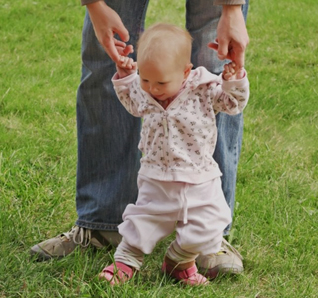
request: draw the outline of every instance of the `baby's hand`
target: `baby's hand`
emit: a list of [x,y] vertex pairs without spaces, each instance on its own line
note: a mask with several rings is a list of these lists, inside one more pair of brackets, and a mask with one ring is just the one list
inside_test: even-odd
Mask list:
[[117,64],[116,63],[116,67],[119,78],[123,78],[137,71],[137,63],[131,58],[124,56],[120,56],[120,58]]
[[223,78],[225,80],[234,80],[241,79],[242,77],[240,74],[238,77],[235,69],[236,65],[235,62],[231,62],[229,63],[224,65]]

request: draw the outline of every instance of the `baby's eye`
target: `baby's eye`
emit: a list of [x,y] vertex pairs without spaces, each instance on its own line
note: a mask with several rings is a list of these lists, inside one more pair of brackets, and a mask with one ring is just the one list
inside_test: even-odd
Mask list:
[[164,82],[158,82],[159,85],[163,85],[167,83]]

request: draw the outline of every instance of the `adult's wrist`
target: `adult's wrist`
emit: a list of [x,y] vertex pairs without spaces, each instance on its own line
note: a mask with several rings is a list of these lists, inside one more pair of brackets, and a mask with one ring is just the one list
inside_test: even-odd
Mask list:
[[222,15],[232,14],[236,12],[241,12],[241,5],[223,5]]

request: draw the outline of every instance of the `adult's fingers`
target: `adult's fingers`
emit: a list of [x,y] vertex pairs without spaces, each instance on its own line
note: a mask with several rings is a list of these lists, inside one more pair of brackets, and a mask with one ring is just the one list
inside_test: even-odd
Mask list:
[[[219,44],[214,42],[212,42],[208,44],[208,47],[216,51],[217,52],[218,52],[219,46]],[[229,51],[226,56],[224,56],[226,57],[221,59],[219,56],[220,61],[221,60],[227,59],[231,59],[231,58],[229,54]]]
[[119,55],[124,56],[128,56],[129,54],[134,52],[134,49],[132,45],[128,45],[125,43],[121,41],[114,38],[114,42],[116,47],[119,54]]
[[238,48],[233,48],[234,54],[235,55],[236,69],[238,70],[244,67],[245,59],[245,49],[240,48],[242,47],[236,47]]
[[111,59],[116,63],[119,61],[119,55],[118,48],[116,46],[113,38],[104,38],[106,39],[101,42],[102,46],[103,44],[104,49]]
[[129,38],[129,33],[128,31],[120,20],[117,25],[116,28],[113,29],[113,32],[119,35],[120,39],[125,42],[127,42],[128,41],[130,37]]
[[218,44],[214,42],[210,42],[212,43],[208,43],[208,47],[216,51],[218,51]]
[[218,54],[218,58],[221,60],[227,59],[229,56],[230,55],[229,50],[230,42],[227,40],[219,39],[218,42],[218,48],[217,50]]

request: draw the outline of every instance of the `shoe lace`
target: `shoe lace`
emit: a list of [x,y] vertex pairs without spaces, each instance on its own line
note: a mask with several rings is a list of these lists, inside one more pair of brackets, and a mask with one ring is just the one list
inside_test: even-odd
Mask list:
[[223,251],[225,254],[227,250],[229,250],[236,255],[242,260],[243,260],[243,256],[225,239],[223,238],[222,242],[222,246],[220,252]]
[[90,229],[83,228],[78,226],[74,226],[70,231],[70,232],[64,234],[64,236],[68,238],[68,239],[72,238],[73,242],[78,245],[80,245],[83,247],[87,247],[90,243],[92,238]]

